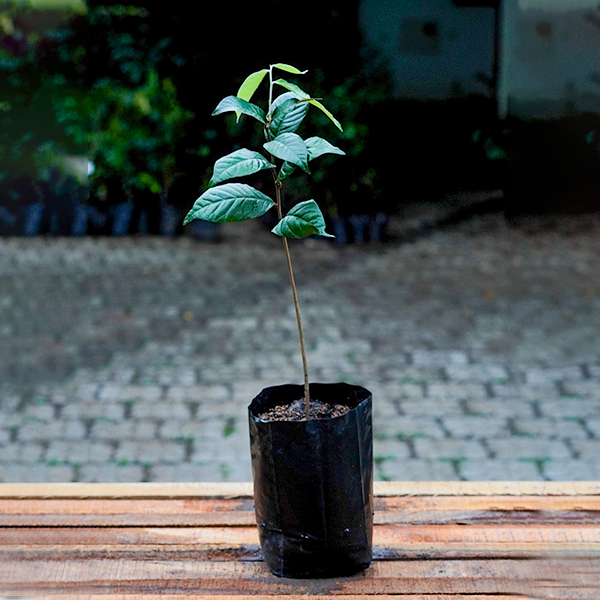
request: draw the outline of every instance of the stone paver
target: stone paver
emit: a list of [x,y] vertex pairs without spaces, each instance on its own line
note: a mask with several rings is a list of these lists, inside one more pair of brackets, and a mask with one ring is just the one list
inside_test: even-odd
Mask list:
[[87,464],[81,467],[78,472],[77,481],[86,482],[116,482],[120,483],[133,482],[140,482],[148,480],[144,476],[144,467],[137,465],[130,465],[123,463],[118,464],[105,464],[101,465],[91,464]]
[[[537,464],[530,461],[486,459],[469,459],[461,462],[458,468],[461,478],[465,480],[470,480],[477,481],[481,480],[502,481],[524,481],[539,480],[541,477],[541,472]],[[572,479],[567,476],[563,476],[558,479]]]
[[542,461],[551,458],[567,459],[573,457],[573,453],[567,444],[562,440],[552,441],[543,439],[522,437],[516,438],[514,437],[510,439],[489,439],[487,443],[494,458],[505,460],[517,459],[534,461],[538,460]]
[[457,479],[456,471],[451,463],[443,460],[419,459],[404,460],[391,457],[383,457],[383,460],[377,460],[375,463],[375,477],[380,480],[403,481],[445,481]]
[[56,441],[52,441],[46,450],[45,455],[45,459],[47,463],[65,464],[72,463],[82,464],[95,463],[105,463],[111,460],[114,454],[114,448],[107,444],[91,443],[81,444],[70,442]]
[[484,446],[478,440],[450,439],[439,440],[417,439],[414,442],[417,456],[421,458],[437,459],[441,459],[449,461],[463,461],[471,458],[480,459],[485,458],[489,454]]
[[546,478],[550,480],[600,481],[600,467],[597,459],[589,461],[570,459],[572,460],[550,460],[544,463],[542,467],[543,472]]
[[[286,271],[279,241],[255,223],[224,227],[224,244],[204,244],[185,239],[0,239],[0,481],[230,481],[251,479],[246,405],[265,386],[301,381],[301,363]],[[374,392],[375,475],[384,480],[600,479],[600,222],[597,218],[565,219],[558,228],[536,231],[508,228],[499,216],[490,216],[405,244],[343,248],[310,239],[291,248],[304,318],[311,378],[315,381],[344,381],[364,385]]]

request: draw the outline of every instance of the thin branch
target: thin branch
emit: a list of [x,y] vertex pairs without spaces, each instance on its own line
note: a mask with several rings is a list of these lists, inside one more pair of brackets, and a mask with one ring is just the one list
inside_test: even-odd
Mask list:
[[[284,247],[289,278],[291,286],[300,342],[303,367],[304,384],[305,416],[308,421],[310,411],[310,404],[309,381],[308,365],[305,346],[305,342],[299,305],[298,297],[289,249],[289,245],[286,237],[282,236],[283,245]],[[277,169],[271,169],[274,181],[276,193],[276,206],[279,220],[283,219],[281,192],[283,184],[277,178]],[[270,66],[269,107],[268,114],[271,118],[272,93],[273,89],[272,70],[272,66]],[[271,119],[268,118],[265,128],[268,140],[271,141],[271,133],[270,129]],[[274,157],[270,156],[271,162],[274,163]]]
[[[305,416],[308,421],[310,411],[310,404],[309,381],[308,365],[306,353],[304,336],[297,292],[293,271],[287,238],[282,236],[290,282],[292,290],[293,299],[298,328],[303,366],[304,384],[305,412]],[[281,189],[282,185],[280,181],[276,183],[276,188],[277,208],[280,221],[282,217],[281,200]]]

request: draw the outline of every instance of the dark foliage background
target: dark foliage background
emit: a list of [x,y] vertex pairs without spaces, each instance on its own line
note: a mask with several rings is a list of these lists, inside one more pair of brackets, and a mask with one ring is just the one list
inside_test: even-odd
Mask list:
[[[86,13],[33,10],[23,2],[3,2],[0,105],[0,232],[121,233],[138,230],[168,233],[179,232],[181,216],[208,181],[214,160],[238,147],[261,142],[253,123],[209,116],[220,98],[234,93],[247,74],[278,60],[310,70],[302,84],[325,103],[345,126],[340,136],[325,117],[312,110],[303,131],[331,138],[349,154],[343,161],[324,157],[310,181],[301,177],[289,187],[289,199],[317,198],[331,218],[360,214],[393,214],[415,199],[439,199],[456,190],[504,188],[507,212],[515,213],[594,208],[599,198],[597,174],[600,163],[600,116],[586,114],[545,122],[497,121],[493,94],[467,96],[460,93],[443,101],[421,102],[395,99],[385,62],[364,45],[357,19],[359,1],[305,0],[300,11],[297,3],[263,0],[224,7],[217,3],[161,3],[134,1],[125,5],[88,1]],[[88,183],[85,174],[74,175],[65,156],[89,156],[97,168]],[[76,228],[73,214],[84,214],[85,227]],[[575,208],[570,199],[576,195],[581,206]]]

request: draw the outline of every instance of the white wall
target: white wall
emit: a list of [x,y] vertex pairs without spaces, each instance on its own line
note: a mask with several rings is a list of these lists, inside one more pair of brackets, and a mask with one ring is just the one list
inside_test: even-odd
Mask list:
[[[600,87],[589,77],[595,72],[600,78],[600,26],[587,20],[585,16],[595,12],[600,25],[600,10],[580,8],[568,11],[568,3],[562,3],[551,11],[552,1],[525,2],[517,0],[504,0],[502,20],[503,35],[502,48],[501,106],[503,111],[522,116],[549,116],[563,114],[570,110],[599,112],[600,108]],[[523,10],[523,6],[533,6],[528,10]]]
[[[360,12],[360,23],[367,42],[389,59],[389,64],[394,75],[396,93],[400,96],[421,98],[444,97],[451,93],[453,84],[458,81],[464,93],[489,93],[489,88],[475,79],[475,75],[479,70],[492,77],[494,37],[494,8],[466,8],[456,7],[451,0],[362,0]],[[402,22],[410,19],[423,19],[437,22],[439,29],[439,54],[413,54],[402,51],[400,38]]]

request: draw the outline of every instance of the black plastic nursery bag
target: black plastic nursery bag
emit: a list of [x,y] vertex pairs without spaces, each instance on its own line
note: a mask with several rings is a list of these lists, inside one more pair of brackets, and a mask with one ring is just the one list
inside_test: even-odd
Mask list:
[[305,396],[301,385],[283,385],[264,389],[249,405],[249,414],[255,506],[262,550],[269,568],[275,575],[298,578],[329,577],[353,573],[369,566],[372,556],[373,505],[372,393],[361,387],[340,383],[338,384],[310,384],[311,398],[332,404],[340,404],[352,407],[349,412],[339,417],[298,422],[284,421],[264,422],[257,417],[273,406],[286,405]]

